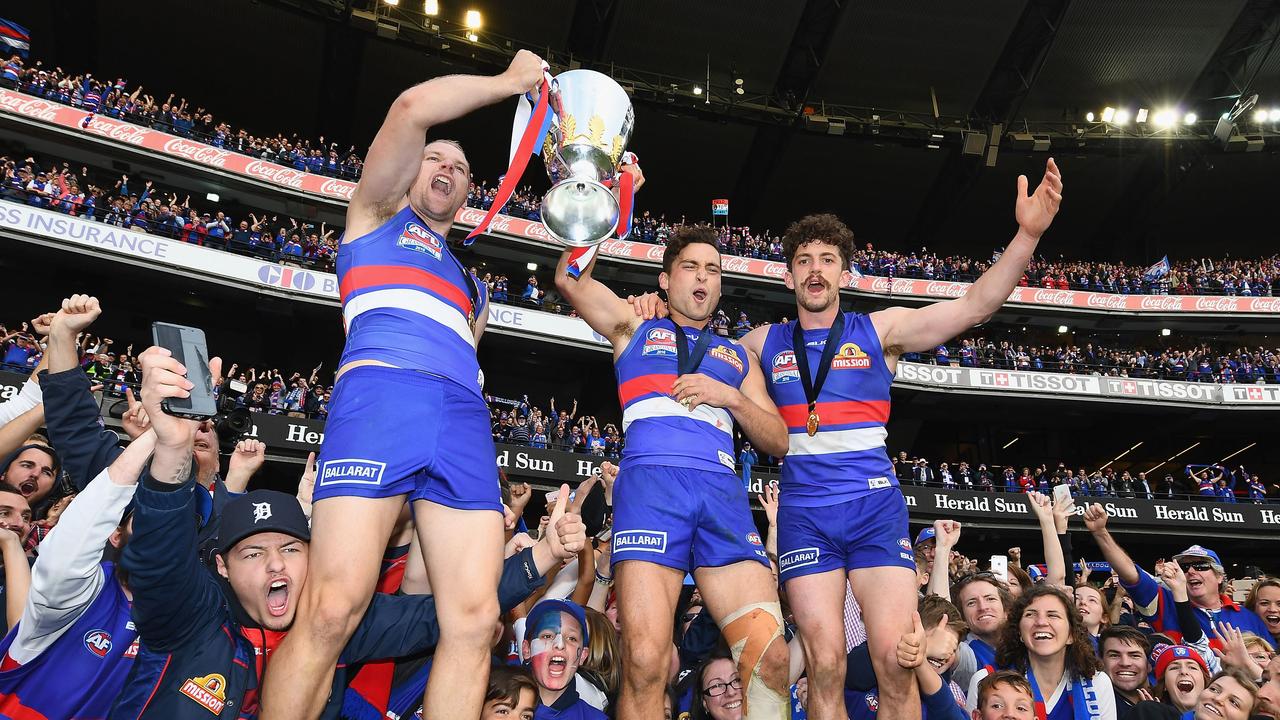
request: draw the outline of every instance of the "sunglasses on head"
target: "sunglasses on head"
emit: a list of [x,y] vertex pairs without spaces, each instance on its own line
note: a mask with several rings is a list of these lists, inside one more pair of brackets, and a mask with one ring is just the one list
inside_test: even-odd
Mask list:
[[1205,561],[1200,561],[1202,562],[1178,563],[1184,572],[1193,570],[1201,572],[1207,572],[1213,569],[1212,563]]

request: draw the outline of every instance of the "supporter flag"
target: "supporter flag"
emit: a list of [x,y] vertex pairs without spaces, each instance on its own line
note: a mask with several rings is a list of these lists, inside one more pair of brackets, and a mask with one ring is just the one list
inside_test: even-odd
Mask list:
[[0,19],[0,42],[14,52],[25,58],[27,57],[30,46],[30,32],[22,26],[4,19]]
[[1144,280],[1151,281],[1155,281],[1163,278],[1169,274],[1171,267],[1167,255],[1159,261],[1153,264],[1145,270],[1143,276]]
[[856,261],[851,261],[849,269],[854,279],[860,279],[863,277],[863,273],[860,270]]

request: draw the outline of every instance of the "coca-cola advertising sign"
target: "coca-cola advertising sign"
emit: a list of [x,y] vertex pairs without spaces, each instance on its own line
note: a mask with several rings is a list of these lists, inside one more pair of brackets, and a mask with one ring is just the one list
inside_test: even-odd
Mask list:
[[117,121],[111,118],[95,117],[84,130],[89,133],[114,141],[137,146],[144,146],[147,136],[153,131],[127,123]]
[[[58,112],[63,106],[52,103],[39,99],[8,91],[4,91],[4,95],[0,95],[0,109],[27,117],[48,122],[57,122]],[[80,111],[81,119],[85,112]]]
[[245,171],[248,175],[271,182],[297,189],[302,187],[306,173],[262,160],[254,160],[247,165]]

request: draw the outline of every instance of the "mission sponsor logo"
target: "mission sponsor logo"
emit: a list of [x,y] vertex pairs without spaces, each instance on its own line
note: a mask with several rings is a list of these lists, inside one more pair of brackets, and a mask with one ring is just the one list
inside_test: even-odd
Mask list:
[[708,355],[727,363],[731,366],[738,372],[743,371],[743,362],[736,351],[726,346],[717,346],[712,348],[708,351]]
[[398,247],[428,254],[438,260],[442,259],[443,246],[440,240],[431,232],[417,223],[409,221],[396,242]]
[[675,332],[664,328],[653,328],[647,333],[642,351],[642,356],[677,356]]
[[216,716],[220,715],[226,703],[226,681],[223,675],[214,673],[204,676],[187,679],[180,688],[180,693],[195,701]]
[[799,373],[794,352],[789,349],[775,354],[771,362],[772,370],[772,381],[777,384],[799,381]]
[[831,366],[832,370],[859,369],[868,369],[871,365],[871,361],[868,355],[855,343],[844,343],[832,361]]
[[84,643],[87,650],[99,658],[105,657],[110,651],[112,647],[112,641],[111,636],[106,630],[96,629],[88,632],[84,637]]
[[327,460],[321,463],[317,480],[317,486],[343,484],[380,485],[387,463],[363,459],[348,459]]

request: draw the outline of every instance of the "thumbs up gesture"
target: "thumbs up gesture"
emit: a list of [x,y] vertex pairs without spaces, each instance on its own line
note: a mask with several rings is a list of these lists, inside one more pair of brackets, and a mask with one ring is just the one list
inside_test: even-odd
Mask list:
[[913,630],[903,635],[897,646],[897,658],[899,666],[905,669],[913,669],[919,667],[925,660],[925,631],[918,611],[913,613]]
[[566,560],[576,557],[586,544],[586,527],[578,513],[567,511],[569,492],[569,486],[566,484],[561,486],[556,502],[549,519],[547,537],[552,553],[557,559]]

